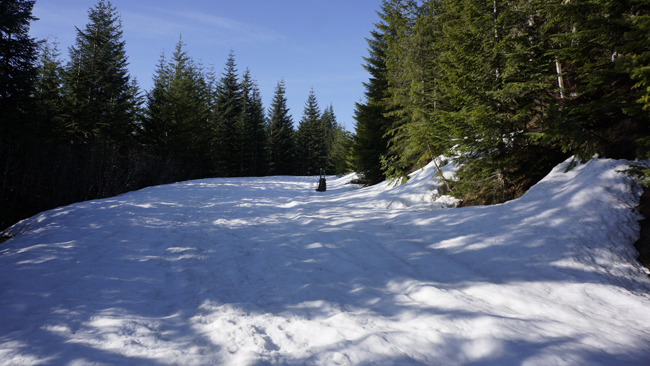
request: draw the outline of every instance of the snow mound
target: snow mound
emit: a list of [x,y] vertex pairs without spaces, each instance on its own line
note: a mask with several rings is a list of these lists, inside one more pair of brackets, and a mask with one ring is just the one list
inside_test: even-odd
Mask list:
[[[348,184],[353,177],[328,177],[327,192],[314,192],[316,177],[277,177],[197,180],[145,189],[116,197],[74,204],[41,213],[7,230],[17,236],[0,245],[0,364],[9,365],[561,365],[647,365],[650,358],[650,323],[646,321],[650,306],[648,271],[636,263],[632,244],[637,239],[639,187],[621,172],[627,162],[601,159],[588,162],[564,174],[568,162],[563,163],[519,199],[495,206],[442,209],[456,205],[452,198],[437,195],[436,167],[430,165],[413,174],[406,184],[395,187],[384,184],[362,189]],[[448,164],[442,171],[452,176],[454,167]]]

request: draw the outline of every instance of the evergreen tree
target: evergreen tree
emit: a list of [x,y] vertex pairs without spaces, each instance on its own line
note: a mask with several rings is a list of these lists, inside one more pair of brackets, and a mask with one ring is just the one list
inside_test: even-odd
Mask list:
[[218,123],[217,132],[218,157],[220,173],[221,176],[236,176],[240,174],[240,163],[239,154],[241,143],[238,128],[242,114],[242,87],[238,79],[236,66],[234,57],[234,53],[231,49],[226,65],[225,70],[217,86],[217,102],[215,112],[215,119]]
[[293,174],[295,170],[294,159],[294,131],[292,117],[290,113],[285,95],[286,91],[284,80],[280,80],[277,84],[268,114],[268,133],[269,143],[268,147],[270,160],[270,175],[288,175]]
[[154,79],[154,85],[152,89],[147,95],[147,109],[146,116],[143,122],[143,138],[146,144],[161,157],[181,160],[189,177],[201,177],[211,175],[214,164],[210,155],[210,139],[214,126],[209,123],[209,107],[206,83],[199,67],[191,59],[183,49],[184,45],[180,39],[171,60],[167,62],[162,54]]
[[335,170],[335,166],[332,153],[332,150],[334,142],[335,133],[338,127],[338,125],[334,111],[331,103],[323,112],[320,118],[321,127],[324,132],[324,151],[326,156],[324,168],[326,172],[332,172]]
[[577,153],[583,160],[591,158],[595,154],[615,158],[635,158],[639,145],[635,142],[640,136],[649,135],[648,115],[637,102],[641,96],[635,88],[635,78],[641,78],[643,67],[633,67],[635,61],[647,60],[647,28],[643,31],[644,23],[650,11],[650,2],[643,0],[590,0],[586,1],[554,1],[542,7],[548,20],[546,27],[552,36],[550,54],[556,57],[558,65],[561,69],[564,86],[563,92],[548,109],[553,116],[545,121],[542,139],[545,143],[558,143],[567,153]]
[[45,41],[40,44],[37,65],[37,75],[35,83],[34,97],[35,101],[35,112],[39,121],[38,133],[46,140],[62,141],[66,137],[65,130],[61,122],[62,108],[61,100],[63,96],[63,64],[59,59],[58,42],[53,42]]
[[32,15],[34,1],[16,0],[3,0],[0,4],[0,15],[1,19],[0,28],[0,143],[5,139],[27,138],[33,132],[26,115],[30,109],[31,97],[37,72],[35,62],[37,58],[37,42],[28,36],[30,22],[36,20]]
[[[641,112],[637,109],[633,109],[633,113],[639,116],[650,116],[650,15],[647,10],[630,16],[632,22],[632,26],[630,30],[626,35],[627,42],[625,46],[624,60],[631,78],[636,82],[633,86],[634,97],[641,108]],[[638,154],[638,158],[646,158],[650,157],[650,134],[644,134],[637,142],[639,143]]]
[[386,134],[392,123],[392,117],[387,117],[389,109],[384,101],[388,92],[388,82],[386,72],[386,59],[387,45],[384,33],[384,23],[375,24],[377,29],[371,32],[372,38],[366,39],[369,47],[369,56],[364,57],[365,63],[364,68],[370,75],[369,81],[363,84],[366,90],[364,93],[366,101],[355,104],[355,113],[354,117],[356,121],[354,139],[352,147],[352,158],[354,169],[358,174],[360,182],[367,185],[379,183],[385,179],[382,169],[380,157],[388,154],[388,138]]
[[633,88],[638,90],[638,103],[642,104],[642,109],[647,112],[650,112],[650,15],[647,10],[638,14],[634,14],[630,16],[632,22],[632,26],[630,30],[626,35],[627,43],[624,48],[628,51],[626,58],[628,69],[632,78],[636,83]]
[[[531,139],[546,117],[547,106],[555,97],[551,94],[557,89],[549,83],[557,76],[551,72],[554,61],[545,51],[548,40],[541,25],[544,21],[533,3],[525,0],[516,2],[459,0],[441,2],[434,12],[431,63],[435,69],[431,78],[425,72],[419,95],[433,94],[438,96],[432,99],[434,108],[416,108],[415,111],[424,111],[429,121],[420,125],[423,132],[429,130],[432,137],[432,157],[453,146],[449,153],[459,153],[461,166],[454,192],[468,203],[498,202],[516,197],[565,157],[551,145],[543,146]],[[405,129],[419,128],[416,123]]]
[[329,171],[337,175],[341,175],[349,173],[353,171],[353,168],[351,158],[353,139],[351,132],[347,131],[343,126],[337,124],[334,130],[332,140],[332,144],[330,152],[330,161],[331,166]]
[[3,0],[0,4],[0,172],[0,231],[22,218],[39,211],[32,209],[31,204],[38,199],[34,193],[26,189],[26,183],[33,179],[26,167],[30,152],[40,149],[42,141],[38,137],[38,133],[32,108],[32,95],[37,74],[35,63],[37,56],[37,42],[28,35],[30,22],[36,20],[32,15],[34,1],[14,0]]
[[321,114],[314,91],[311,89],[303,111],[303,117],[301,118],[297,132],[297,141],[299,170],[299,175],[311,175],[318,174],[320,168],[324,169],[327,165],[326,136],[326,132],[321,121]]
[[238,166],[237,176],[250,176],[249,169],[251,167],[252,155],[252,147],[254,142],[250,133],[251,127],[251,110],[252,104],[251,95],[253,86],[253,82],[251,79],[250,70],[246,69],[242,75],[241,86],[241,114],[237,122],[236,128],[237,134],[237,168]]
[[100,142],[116,142],[122,144],[129,141],[135,129],[132,116],[133,108],[129,105],[131,84],[127,68],[128,63],[125,51],[125,43],[122,39],[122,27],[118,13],[111,3],[100,0],[88,13],[90,21],[83,30],[77,29],[76,44],[69,49],[70,60],[65,71],[66,96],[64,102],[66,114],[65,119],[66,129],[79,140],[92,140]]
[[258,176],[263,174],[266,164],[266,136],[264,122],[264,110],[258,86],[252,79],[248,68],[243,75],[241,84],[242,92],[242,115],[239,122],[238,129],[239,138],[240,172],[240,176]]
[[249,169],[249,174],[253,176],[262,176],[268,174],[269,168],[269,161],[268,138],[265,120],[265,111],[263,105],[260,91],[256,83],[253,83],[249,107],[250,128],[249,133],[252,141],[251,148],[251,154],[252,158]]
[[[412,18],[405,20],[403,15],[397,17],[398,25],[394,27],[399,30],[388,45],[390,65],[391,75],[399,75],[399,79],[394,77],[389,83],[389,102],[392,107],[391,114],[397,122],[390,131],[390,154],[394,159],[387,167],[393,169],[399,176],[404,174],[406,170],[426,165],[435,157],[446,152],[453,144],[449,138],[449,131],[437,120],[436,111],[442,107],[444,100],[438,86],[441,68],[438,64],[440,52],[435,32],[439,9],[434,8],[440,2],[425,2],[419,7],[409,4],[408,12],[403,11],[398,14],[405,14]],[[399,52],[394,51],[395,46]],[[400,56],[400,51],[405,53]]]

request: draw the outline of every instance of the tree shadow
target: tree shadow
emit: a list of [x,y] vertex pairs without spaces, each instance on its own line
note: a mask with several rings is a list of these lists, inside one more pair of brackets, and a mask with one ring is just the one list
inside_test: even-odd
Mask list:
[[[561,299],[574,283],[582,299],[604,301],[589,286],[604,284],[647,305],[647,284],[628,276],[635,266],[626,264],[627,248],[635,229],[634,214],[625,204],[612,205],[598,188],[542,182],[539,189],[517,201],[495,206],[432,211],[355,208],[370,199],[361,191],[337,192],[335,184],[326,192],[295,197],[295,190],[309,190],[313,182],[292,176],[251,179],[202,180],[146,189],[135,194],[67,206],[40,214],[24,223],[24,232],[0,248],[0,354],[4,360],[33,360],[55,365],[102,363],[126,365],[199,364],[256,364],[519,365],[527,361],[557,359],[559,353],[576,364],[641,364],[650,357],[650,339],[645,335],[617,350],[578,346],[580,339],[591,342],[601,341],[583,321],[589,320],[589,309],[575,309]],[[614,180],[607,189],[630,189]],[[593,319],[606,327],[612,319]],[[551,306],[556,316],[540,307]],[[573,316],[578,321],[574,328],[569,323]],[[613,261],[622,267],[606,268]]]

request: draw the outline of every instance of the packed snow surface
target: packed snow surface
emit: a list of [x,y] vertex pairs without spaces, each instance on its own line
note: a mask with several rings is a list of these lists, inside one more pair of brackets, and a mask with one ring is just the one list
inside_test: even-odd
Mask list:
[[638,186],[621,172],[626,162],[594,159],[565,173],[566,161],[519,199],[496,206],[456,208],[453,199],[436,196],[433,164],[414,174],[408,183],[394,188],[384,184],[364,189],[347,184],[353,177],[328,177],[328,191],[315,193],[316,177],[277,177],[199,180],[149,188],[112,198],[79,203],[44,212],[7,230],[16,236],[0,245],[0,365],[518,365],[650,365],[650,284],[646,270],[636,263],[633,243],[638,235]]

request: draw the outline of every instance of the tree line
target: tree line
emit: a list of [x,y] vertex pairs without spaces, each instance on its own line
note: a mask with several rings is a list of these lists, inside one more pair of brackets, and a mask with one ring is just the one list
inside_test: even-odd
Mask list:
[[0,229],[43,210],[79,201],[107,197],[148,186],[198,178],[279,175],[313,175],[324,169],[331,174],[348,172],[352,135],[338,123],[331,104],[321,113],[314,91],[309,93],[301,119],[296,130],[285,97],[286,90],[284,80],[278,82],[270,107],[264,108],[258,85],[247,69],[239,76],[233,50],[229,55],[223,72],[218,73],[212,65],[207,68],[193,60],[186,52],[184,43],[180,39],[171,56],[162,54],[154,74],[152,90],[143,92],[128,71],[128,62],[119,14],[109,1],[101,0],[88,11],[88,24],[77,32],[75,43],[69,49],[68,61],[61,60],[57,43],[29,38],[29,24],[36,20],[32,14],[34,0],[7,0],[0,4],[0,150],[0,167],[2,174],[0,185]]
[[399,178],[440,154],[456,158],[460,165],[457,179],[449,184],[452,193],[469,204],[496,203],[517,197],[549,172],[556,165],[574,154],[576,163],[596,156],[632,159],[650,157],[650,0],[383,0],[379,13],[380,19],[367,41],[369,46],[365,66],[371,76],[365,87],[365,101],[356,104],[355,117],[357,122],[352,155],[355,167],[366,184],[375,183],[385,178]]

